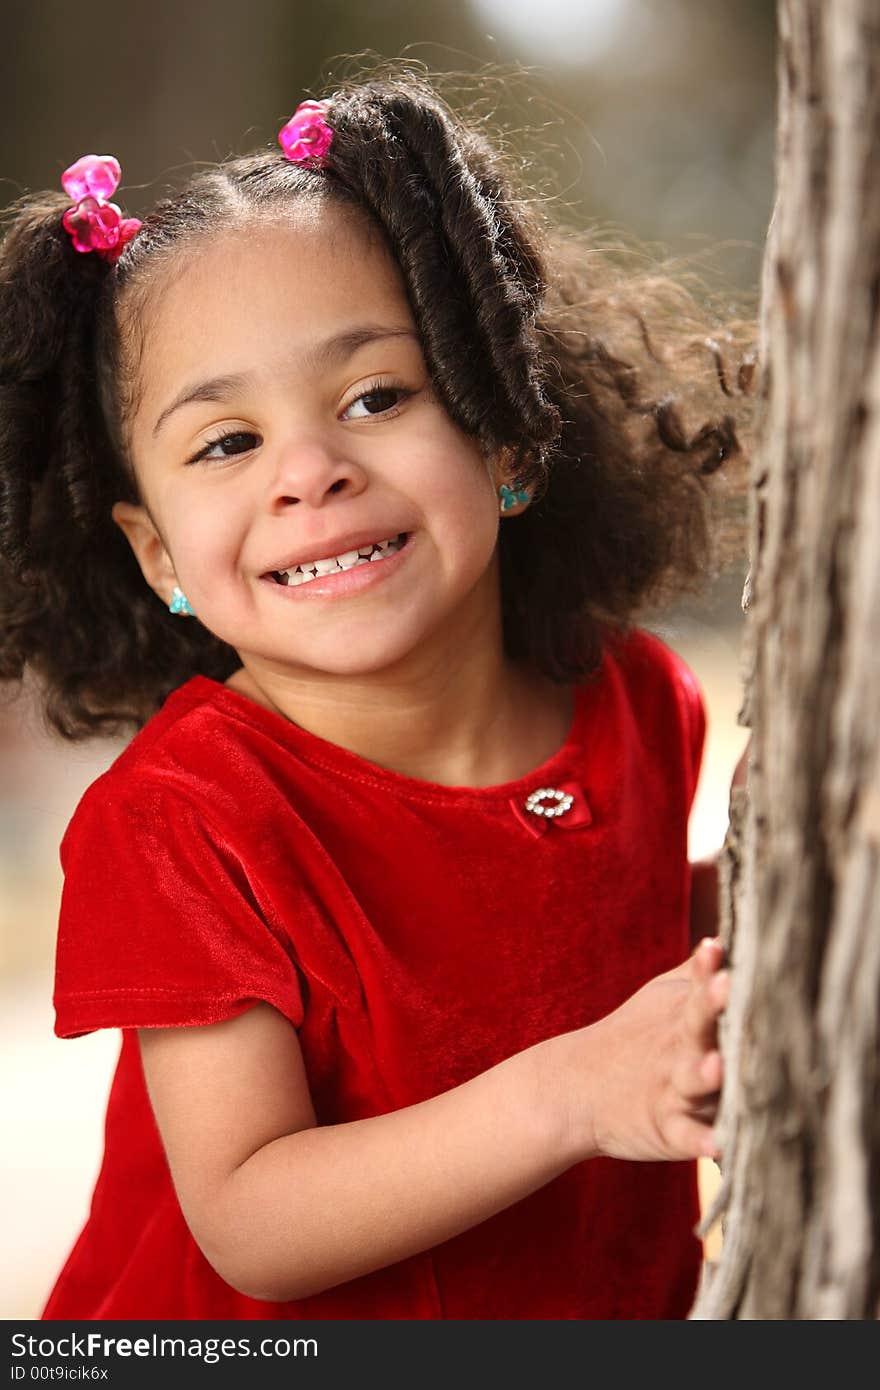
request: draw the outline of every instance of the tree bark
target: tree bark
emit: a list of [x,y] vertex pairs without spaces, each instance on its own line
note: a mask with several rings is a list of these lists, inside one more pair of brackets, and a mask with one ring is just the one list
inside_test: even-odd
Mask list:
[[693,1318],[875,1318],[880,1290],[880,679],[880,180],[880,11],[875,0],[780,0],[777,195],[763,266],[759,440],[752,466],[750,509],[750,589],[743,648],[745,697],[739,720],[753,728],[748,793],[735,792],[721,870],[721,923],[732,966],[732,994],[722,1034],[726,1073],[718,1121],[723,1149],[722,1185],[705,1227],[723,1214],[723,1247],[718,1264],[706,1267]]

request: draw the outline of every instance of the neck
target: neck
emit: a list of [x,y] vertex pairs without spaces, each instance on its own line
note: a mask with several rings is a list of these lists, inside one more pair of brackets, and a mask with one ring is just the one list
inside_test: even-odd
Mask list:
[[492,786],[523,776],[551,756],[563,742],[572,720],[573,698],[570,688],[556,686],[527,668],[510,662],[503,653],[499,613],[496,621],[473,621],[467,634],[458,629],[454,640],[428,644],[393,667],[358,676],[338,676],[322,672],[280,670],[243,656],[243,667],[227,680],[229,686],[281,714],[309,732],[381,766],[407,776],[451,786]]

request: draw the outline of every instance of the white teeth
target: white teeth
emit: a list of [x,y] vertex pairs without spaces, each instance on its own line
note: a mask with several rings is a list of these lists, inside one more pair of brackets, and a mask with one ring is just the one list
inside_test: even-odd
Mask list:
[[278,581],[285,585],[296,586],[310,581],[315,578],[353,568],[359,565],[382,559],[395,552],[401,547],[406,534],[401,532],[399,536],[365,546],[357,550],[351,550],[336,557],[316,560],[286,571],[276,571]]

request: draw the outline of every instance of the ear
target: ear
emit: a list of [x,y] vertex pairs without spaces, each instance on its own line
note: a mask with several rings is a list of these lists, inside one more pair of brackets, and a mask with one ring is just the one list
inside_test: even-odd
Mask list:
[[502,484],[509,484],[511,467],[513,462],[513,452],[511,448],[502,447],[490,456],[490,469],[497,494]]
[[[496,495],[499,499],[502,516],[518,516],[528,507],[530,500],[528,492],[514,490],[513,480],[515,457],[515,451],[510,448],[503,448],[494,457],[492,466]],[[505,489],[505,494],[501,493],[502,485]]]
[[166,606],[171,602],[173,589],[178,581],[171,558],[159,533],[150,515],[142,505],[119,501],[114,504],[111,510],[112,519],[124,533],[140,566],[146,581]]

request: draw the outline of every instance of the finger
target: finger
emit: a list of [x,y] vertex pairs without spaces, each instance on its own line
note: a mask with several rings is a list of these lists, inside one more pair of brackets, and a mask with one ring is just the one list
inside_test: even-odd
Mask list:
[[720,1088],[718,1090],[707,1092],[700,1096],[696,1096],[686,1103],[687,1112],[705,1122],[711,1122],[714,1118],[720,1102],[721,1095]]
[[705,937],[684,961],[655,978],[667,982],[699,983],[708,978],[722,966],[724,961],[724,949],[719,937]]
[[717,1043],[717,1019],[728,1003],[730,984],[730,972],[721,969],[704,983],[692,989],[685,1005],[683,1019],[686,1039],[702,1052],[713,1049]]
[[711,1124],[702,1122],[688,1115],[679,1115],[672,1118],[667,1127],[668,1142],[671,1152],[670,1156],[685,1159],[695,1159],[701,1157],[721,1157],[715,1133]]
[[696,983],[702,983],[708,979],[721,968],[724,958],[724,950],[719,937],[704,937],[698,944],[691,956],[690,961],[691,966],[690,975],[691,980]]
[[718,1049],[718,1016],[725,1006],[729,995],[730,981],[729,971],[720,971],[702,985],[693,987],[684,1007],[682,1028],[672,1067],[671,1082],[681,1097],[692,1099],[720,1090],[723,1077],[723,1062]]
[[720,969],[709,980],[706,985],[707,1007],[714,1011],[716,1019],[726,1008],[729,1002],[731,983],[731,975],[728,969]]
[[709,1092],[719,1092],[723,1083],[724,1071],[723,1055],[717,1050],[712,1050],[704,1055],[699,1066],[699,1080],[705,1084]]
[[682,1051],[678,1059],[672,1075],[672,1084],[678,1095],[693,1107],[694,1104],[719,1093],[723,1080],[723,1060],[720,1053],[715,1049],[704,1052],[690,1048]]
[[708,1134],[704,1138],[704,1147],[701,1156],[712,1158],[717,1162],[721,1160],[723,1156],[723,1149],[719,1141],[718,1133],[714,1126],[709,1128]]

